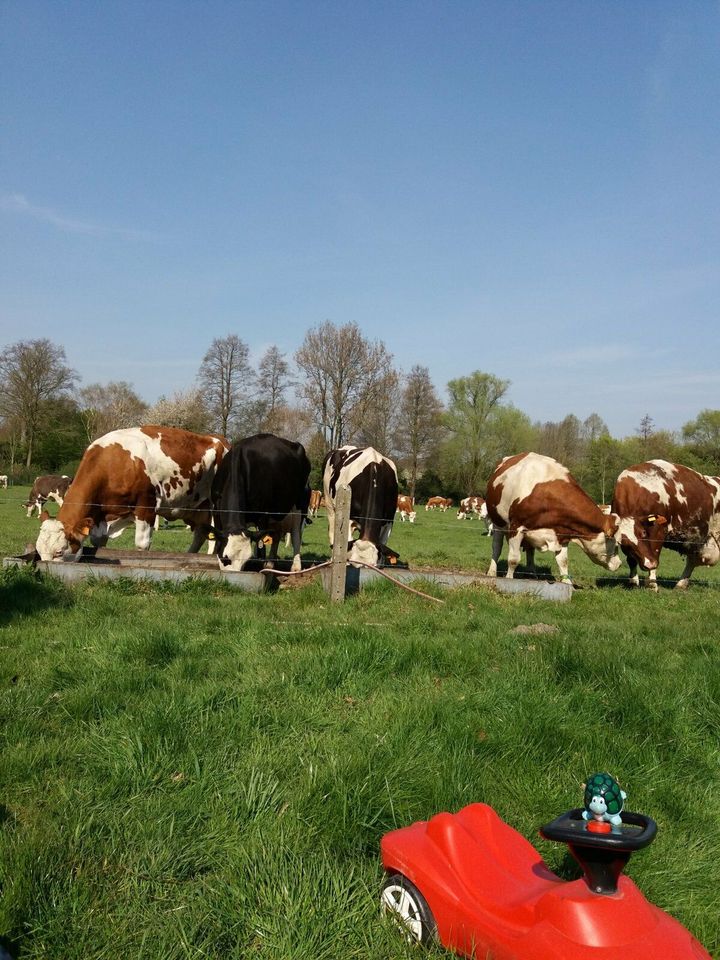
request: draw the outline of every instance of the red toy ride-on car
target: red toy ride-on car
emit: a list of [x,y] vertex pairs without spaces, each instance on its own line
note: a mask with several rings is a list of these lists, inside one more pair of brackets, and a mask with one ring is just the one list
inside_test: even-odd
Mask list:
[[425,942],[438,938],[445,947],[474,960],[601,960],[713,960],[703,946],[677,921],[647,901],[633,881],[621,873],[632,852],[650,844],[658,828],[653,820],[638,813],[621,812],[621,824],[598,824],[583,818],[583,809],[572,809],[540,829],[544,838],[566,843],[583,870],[584,878],[567,883],[550,871],[532,845],[503,821],[488,804],[473,803],[454,814],[444,813],[387,834],[381,840],[382,863],[387,874],[382,891],[382,906],[398,918],[408,939]]

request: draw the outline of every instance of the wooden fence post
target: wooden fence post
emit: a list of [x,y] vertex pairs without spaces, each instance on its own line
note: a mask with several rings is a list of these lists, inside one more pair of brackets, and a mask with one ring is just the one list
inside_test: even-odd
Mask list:
[[349,540],[351,491],[349,486],[344,485],[336,487],[333,544],[330,573],[330,596],[331,602],[339,602],[344,600],[345,596],[347,561],[347,545]]

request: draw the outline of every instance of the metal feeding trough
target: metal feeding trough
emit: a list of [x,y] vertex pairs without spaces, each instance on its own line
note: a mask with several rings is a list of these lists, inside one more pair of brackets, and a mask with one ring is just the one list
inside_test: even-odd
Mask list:
[[[489,577],[481,574],[466,574],[442,571],[411,570],[394,566],[387,566],[382,569],[394,579],[404,584],[436,584],[449,589],[470,586],[482,586],[507,595],[528,595],[547,600],[559,602],[568,602],[573,596],[573,586],[568,583],[529,579],[510,579]],[[370,583],[376,582],[383,578],[381,573],[374,569],[358,568],[348,565],[345,577],[345,595],[355,594]],[[330,592],[331,570],[325,568],[321,573],[325,590]]]
[[[146,552],[100,548],[96,550],[85,547],[77,561],[67,562],[36,561],[36,568],[49,575],[68,582],[76,582],[92,578],[103,579],[131,578],[141,580],[181,582],[190,578],[201,578],[211,582],[225,582],[245,592],[258,593],[277,587],[277,579],[256,570],[237,572],[220,569],[215,555],[166,552]],[[3,566],[21,566],[34,561],[35,555],[31,553],[20,557],[4,558]]]

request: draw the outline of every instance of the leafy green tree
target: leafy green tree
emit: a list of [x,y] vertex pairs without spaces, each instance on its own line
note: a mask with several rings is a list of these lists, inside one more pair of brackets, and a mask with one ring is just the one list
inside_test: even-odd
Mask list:
[[498,450],[505,446],[506,442],[502,435],[501,403],[510,386],[510,381],[501,379],[491,374],[476,371],[468,376],[451,380],[448,384],[449,402],[443,421],[450,438],[443,447],[442,458],[444,475],[456,491],[464,491],[463,495],[484,489],[488,477],[498,459]]
[[0,392],[0,417],[17,425],[21,432],[21,441],[24,446],[26,468],[32,464],[41,425],[50,405],[69,395],[78,377],[77,373],[66,365],[65,349],[46,339],[15,342],[0,353],[0,378],[2,385]]
[[696,419],[685,424],[682,429],[683,438],[686,446],[699,463],[704,467],[703,472],[715,476],[720,475],[720,410],[704,409],[698,415]]

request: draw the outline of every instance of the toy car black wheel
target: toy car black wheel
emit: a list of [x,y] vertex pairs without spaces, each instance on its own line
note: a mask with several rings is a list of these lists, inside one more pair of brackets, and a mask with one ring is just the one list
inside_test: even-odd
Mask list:
[[396,873],[387,877],[383,884],[381,895],[381,903],[384,911],[391,914],[402,930],[408,941],[426,944],[436,939],[437,929],[434,917],[426,900],[416,886],[400,873]]

